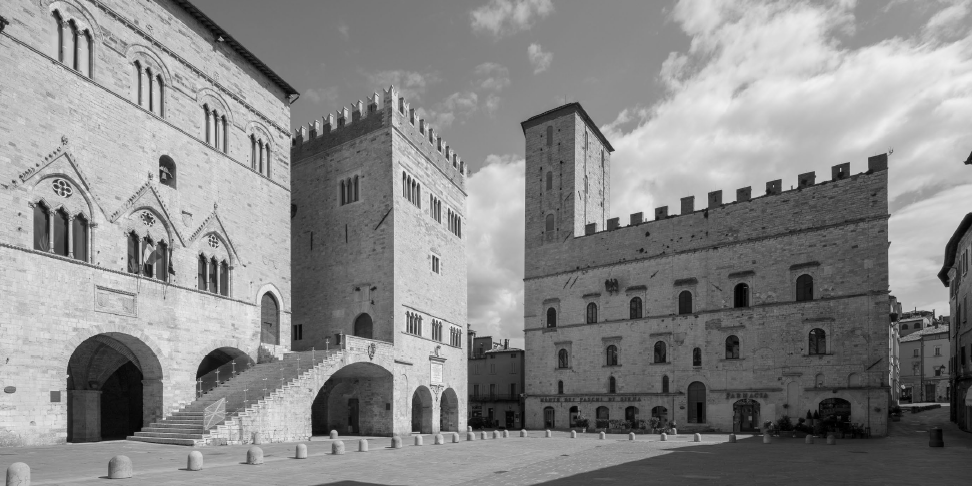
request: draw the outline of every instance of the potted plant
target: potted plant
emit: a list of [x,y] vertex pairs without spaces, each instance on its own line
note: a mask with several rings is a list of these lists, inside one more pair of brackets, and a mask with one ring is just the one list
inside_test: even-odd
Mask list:
[[889,408],[889,413],[893,422],[897,422],[901,420],[902,408],[898,405],[894,405]]
[[575,426],[581,428],[581,433],[586,433],[586,430],[589,425],[589,420],[586,418],[582,416],[578,416],[575,420]]

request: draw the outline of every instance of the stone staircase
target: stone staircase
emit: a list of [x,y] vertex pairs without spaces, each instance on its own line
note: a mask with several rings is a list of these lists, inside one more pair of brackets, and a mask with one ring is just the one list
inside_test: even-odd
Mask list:
[[[127,440],[164,444],[194,446],[207,445],[211,434],[218,426],[260,406],[284,389],[293,385],[318,370],[332,366],[341,359],[342,351],[307,351],[286,353],[281,360],[257,364],[227,380],[176,412],[130,436]],[[214,417],[212,411],[207,414],[206,409],[219,407],[220,400],[225,400],[225,415],[218,414]],[[208,415],[210,424],[206,424]]]

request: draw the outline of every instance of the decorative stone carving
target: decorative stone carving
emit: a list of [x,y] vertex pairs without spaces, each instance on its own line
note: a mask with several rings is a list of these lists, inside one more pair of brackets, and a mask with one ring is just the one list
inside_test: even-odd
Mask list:
[[69,198],[73,194],[73,190],[70,183],[63,179],[59,178],[55,178],[52,182],[52,188],[54,193],[59,196],[65,198]]

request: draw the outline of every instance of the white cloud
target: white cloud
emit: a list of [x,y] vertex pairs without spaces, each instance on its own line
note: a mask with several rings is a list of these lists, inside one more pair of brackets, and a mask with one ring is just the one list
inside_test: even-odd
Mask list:
[[489,155],[482,168],[468,177],[467,188],[469,195],[467,199],[469,236],[467,240],[467,255],[475,255],[467,260],[468,272],[468,321],[479,335],[491,335],[498,339],[510,338],[512,346],[523,347],[523,313],[524,229],[524,193],[525,161],[518,155]]
[[454,93],[428,110],[428,116],[434,128],[439,129],[448,128],[458,119],[462,120],[466,119],[476,112],[478,107],[478,96],[475,92],[467,91]]
[[479,65],[474,69],[475,75],[479,78],[475,83],[480,89],[487,90],[500,91],[510,85],[509,71],[506,67],[496,63],[488,62]]
[[369,85],[376,89],[377,87],[386,88],[390,85],[394,85],[400,94],[412,103],[420,101],[429,86],[438,82],[441,80],[438,72],[434,71],[423,73],[413,71],[401,70],[386,70],[373,73],[364,73],[368,80]]
[[529,30],[537,19],[543,18],[551,14],[554,9],[551,0],[491,0],[486,4],[474,10],[470,13],[472,29],[476,32],[483,32],[488,33],[498,39],[504,36],[511,35],[521,31]]
[[544,52],[539,44],[533,43],[528,48],[528,55],[530,62],[534,69],[534,74],[538,74],[548,69],[552,61],[553,54],[549,52]]
[[[680,197],[691,195],[704,202],[707,191],[722,189],[728,202],[737,187],[752,186],[758,195],[768,180],[783,178],[785,188],[795,183],[798,174],[815,169],[819,180],[829,179],[829,166],[851,160],[853,173],[866,170],[866,157],[894,148],[890,161],[891,289],[906,307],[937,305],[940,311],[947,294],[933,280],[940,267],[945,243],[962,216],[961,201],[968,201],[967,184],[972,183],[972,171],[961,164],[969,152],[968,114],[972,112],[972,40],[966,27],[961,36],[927,37],[928,28],[856,49],[846,47],[837,37],[854,31],[853,5],[767,2],[729,2],[678,3],[673,10],[672,19],[692,38],[688,52],[671,54],[659,73],[659,80],[668,90],[665,98],[649,108],[626,110],[603,128],[616,150],[612,158],[612,212],[617,216],[665,205],[676,208]],[[930,24],[947,21],[940,15],[933,15]]]
[[343,22],[338,25],[337,29],[341,36],[345,41],[349,40],[349,36],[350,30],[349,26],[345,23],[344,24]]
[[303,97],[314,104],[321,105],[327,105],[335,103],[338,98],[338,92],[337,87],[333,86],[319,89],[307,89],[303,95]]

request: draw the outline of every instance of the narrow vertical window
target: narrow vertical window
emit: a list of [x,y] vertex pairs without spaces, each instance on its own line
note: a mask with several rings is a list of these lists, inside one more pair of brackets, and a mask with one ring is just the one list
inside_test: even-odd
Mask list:
[[53,215],[53,253],[64,256],[68,256],[68,224],[68,215],[62,210],[56,210]]
[[[222,153],[228,153],[229,134],[227,129],[228,125],[226,117],[222,115],[221,119],[222,133]],[[269,165],[269,159],[268,162]],[[268,172],[269,175],[269,169]]]
[[79,215],[75,217],[72,224],[73,252],[75,260],[88,261],[88,250],[87,246],[88,238],[88,224],[84,217]]
[[270,143],[268,142],[265,147],[266,147],[266,177],[271,179],[272,156]]
[[218,293],[218,272],[219,268],[217,260],[214,257],[210,259],[209,270],[209,286],[208,290],[213,293]]
[[796,301],[809,301],[813,300],[813,277],[807,274],[805,274],[798,277],[796,283]]
[[168,281],[169,258],[168,245],[164,242],[160,241],[157,246],[155,261],[155,278],[164,282]]
[[553,127],[554,126],[550,125],[546,127],[546,146],[551,147],[553,143]]
[[550,191],[551,189],[552,191],[553,181],[553,176],[551,171],[546,172],[546,190]]
[[678,312],[680,315],[689,314],[693,313],[692,293],[687,290],[680,292],[678,299]]
[[207,103],[203,105],[204,112],[205,142],[208,144],[212,144],[211,127],[211,121],[209,108]]
[[142,97],[142,70],[141,63],[136,60],[133,64],[133,73],[134,77],[133,82],[133,86],[135,90],[134,96],[134,100],[139,106],[143,106]]
[[726,354],[725,359],[729,360],[732,359],[740,359],[740,348],[738,336],[731,335],[726,338],[725,347],[726,345]]
[[141,241],[143,242],[140,255],[141,274],[148,277],[155,277],[154,269],[155,271],[156,246],[154,241],[150,237],[146,237]]
[[598,322],[597,309],[597,304],[593,302],[588,303],[586,310],[586,323],[590,324]]
[[139,253],[140,239],[137,234],[131,233],[128,237],[127,246],[128,272],[135,274],[139,273],[140,266],[139,261]]
[[693,349],[693,366],[701,366],[702,362],[702,353],[700,348],[697,347]]
[[157,113],[159,117],[164,118],[165,116],[165,86],[162,77],[158,75],[157,79],[158,97],[159,100],[158,105],[158,111]]
[[347,204],[346,197],[346,182],[343,180],[341,180],[340,185],[340,205],[344,205]]
[[148,94],[147,98],[148,110],[154,113],[154,109],[156,105],[155,101],[156,97],[155,89],[154,84],[154,78],[152,70],[147,68],[145,72],[146,72],[146,78],[148,82]]
[[75,20],[71,20],[68,22],[71,33],[70,31],[71,46],[70,44],[71,52],[71,62],[70,66],[75,70],[79,70],[79,53],[78,40],[79,33]]
[[356,175],[353,180],[353,201],[357,202],[359,199],[359,177]]
[[749,286],[745,283],[740,283],[735,286],[734,291],[734,307],[738,308],[749,307]]
[[53,15],[55,20],[57,32],[56,45],[56,56],[59,62],[63,63],[65,60],[65,41],[64,22],[58,10],[54,10]]
[[38,203],[33,207],[34,237],[34,249],[46,252],[50,250],[50,216],[46,207],[42,203]]
[[251,149],[251,169],[255,171],[257,170],[257,145],[255,136],[252,134],[250,135]]
[[643,317],[642,300],[640,297],[635,297],[630,300],[629,309],[629,319],[639,319]]
[[207,289],[206,279],[207,275],[207,260],[204,255],[200,255],[198,260],[197,273],[197,289],[204,291]]

